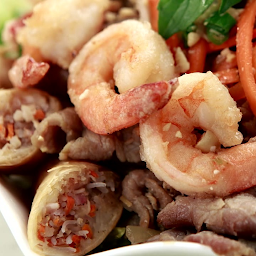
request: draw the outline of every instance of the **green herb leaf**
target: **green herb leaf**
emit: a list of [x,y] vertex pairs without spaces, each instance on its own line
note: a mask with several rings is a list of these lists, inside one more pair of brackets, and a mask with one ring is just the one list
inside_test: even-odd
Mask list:
[[240,0],[222,0],[221,3],[219,10],[220,15],[221,14],[227,11],[229,8],[238,3],[242,1]]
[[228,39],[230,29],[236,24],[236,21],[229,13],[221,14],[219,12],[215,12],[212,16],[205,21],[205,25],[207,29],[207,36],[210,41],[217,45],[221,44]]
[[13,19],[19,17],[24,14],[32,10],[32,6],[30,2],[27,0],[0,0],[0,44],[4,43],[2,41],[1,35],[5,24],[7,20]]
[[166,40],[172,35],[180,31],[184,31],[189,26],[212,4],[213,0],[160,0],[158,6],[159,14],[158,27],[160,36],[161,34]]

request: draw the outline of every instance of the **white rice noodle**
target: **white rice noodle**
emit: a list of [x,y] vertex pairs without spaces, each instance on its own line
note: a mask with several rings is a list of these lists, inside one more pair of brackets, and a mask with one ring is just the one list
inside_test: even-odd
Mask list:
[[90,200],[87,200],[85,212],[87,216],[88,215],[91,209],[91,205]]
[[100,182],[94,182],[87,185],[88,190],[89,189],[96,188],[101,188],[106,187],[106,183]]
[[57,241],[55,237],[53,236],[51,239],[51,243],[54,245],[58,244],[57,243]]
[[115,190],[115,184],[113,180],[108,180],[110,181],[106,182],[107,188],[108,186],[113,193]]
[[66,239],[66,243],[69,244],[71,244],[73,242],[72,239],[72,235],[69,235]]
[[62,231],[61,231],[57,234],[56,238],[62,238],[64,235]]
[[59,216],[64,216],[64,210],[61,208],[57,210],[54,212],[54,215]]
[[53,221],[51,220],[50,219],[49,224],[52,228],[54,225]]
[[56,210],[60,208],[60,207],[59,203],[50,203],[46,205],[47,210]]
[[95,183],[96,181],[96,177],[94,177],[94,176],[90,174],[89,176]]
[[90,232],[87,230],[81,230],[77,232],[76,231],[76,235],[81,236],[85,236],[83,237],[87,238],[87,234]]
[[85,192],[85,188],[83,186],[82,188],[75,190],[74,189],[74,194],[79,194]]
[[77,221],[75,220],[66,220],[63,224],[61,230],[63,233],[66,232],[66,229],[68,225],[77,225]]

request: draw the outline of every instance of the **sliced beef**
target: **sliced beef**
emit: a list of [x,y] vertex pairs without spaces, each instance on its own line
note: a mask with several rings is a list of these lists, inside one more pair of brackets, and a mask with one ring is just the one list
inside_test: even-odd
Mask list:
[[31,139],[33,145],[41,149],[42,152],[51,153],[59,153],[66,143],[77,138],[81,135],[83,127],[80,119],[73,108],[67,108],[54,113],[53,113],[45,118],[37,127]]
[[241,193],[223,199],[219,198],[198,198],[179,196],[172,202],[167,205],[158,215],[157,219],[159,224],[163,225],[166,228],[170,228],[180,226],[194,226],[198,231],[201,230],[203,225],[205,224],[207,228],[216,232],[236,236],[255,238],[256,230],[256,197],[248,193]]
[[122,185],[122,193],[126,207],[127,208],[135,212],[139,215],[140,219],[140,226],[145,227],[151,227],[154,225],[155,213],[154,211],[158,211],[162,209],[169,203],[172,201],[172,195],[168,190],[163,188],[163,183],[157,179],[153,173],[148,170],[137,169],[130,172],[124,179]]
[[75,160],[82,160],[101,161],[106,160],[111,158],[115,150],[115,141],[113,135],[100,135],[93,132],[88,129],[84,128],[83,132],[81,136],[75,140],[68,142],[62,150],[59,155],[59,159],[62,160],[72,159]]
[[213,251],[219,255],[238,256],[252,256],[256,255],[255,251],[251,248],[240,242],[215,234],[212,232],[208,231],[204,231],[196,234],[191,234],[184,238],[184,241],[200,243],[201,244],[206,245],[211,247]]
[[74,140],[67,143],[60,153],[59,158],[61,160],[69,160],[67,159],[78,160],[103,161],[112,158],[115,152],[118,159],[122,162],[126,162],[137,163],[141,161],[139,151],[140,141],[138,131],[138,126],[133,126],[135,127],[130,127],[109,135],[103,135],[97,134],[84,127],[83,132],[80,137]]
[[116,147],[116,154],[118,158],[121,162],[129,162],[136,163],[141,162],[140,153],[140,142],[139,129],[138,125],[137,125],[122,130],[117,132],[116,133],[116,141],[115,139]]
[[37,62],[31,57],[27,55],[25,55],[16,60],[12,68],[8,71],[9,78],[12,83],[14,87],[22,88],[26,88],[38,84],[41,79],[45,76],[51,66],[47,63],[43,62]]
[[225,237],[221,235],[218,235],[210,231],[204,231],[196,233],[192,233],[192,230],[183,229],[175,228],[171,228],[173,229],[166,230],[157,235],[150,238],[147,242],[164,241],[178,241],[193,242],[208,246],[213,250],[216,254],[224,256],[252,256],[256,255],[255,250],[251,247],[242,242]]
[[153,238],[148,239],[148,242],[161,241],[181,241],[188,235],[192,233],[188,230],[179,228],[173,228],[164,231],[157,235],[152,237]]

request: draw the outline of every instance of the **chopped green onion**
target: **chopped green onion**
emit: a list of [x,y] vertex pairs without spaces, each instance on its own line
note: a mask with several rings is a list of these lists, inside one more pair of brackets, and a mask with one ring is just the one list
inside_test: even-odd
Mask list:
[[217,45],[221,44],[227,40],[229,36],[229,32],[232,27],[236,24],[236,21],[231,15],[227,13],[223,14],[219,14],[219,12],[215,12],[212,16],[205,21],[205,25],[207,29],[207,36],[210,41]]
[[228,10],[229,8],[242,1],[243,0],[222,0],[220,5],[219,12],[221,14],[222,14]]

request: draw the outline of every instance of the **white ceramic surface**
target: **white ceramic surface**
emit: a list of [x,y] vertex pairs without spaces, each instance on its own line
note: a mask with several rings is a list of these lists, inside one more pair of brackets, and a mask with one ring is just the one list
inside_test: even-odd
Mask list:
[[23,256],[23,254],[19,248],[12,234],[11,233],[9,228],[6,222],[1,213],[0,214],[0,254],[1,256],[1,252],[4,252],[4,255],[13,256]]
[[[128,246],[111,250],[95,254],[93,255],[98,256],[156,256],[169,256],[173,255],[178,256],[217,256],[210,248],[199,244],[194,243],[182,242],[153,242],[155,243],[150,243],[138,245]],[[26,229],[29,211],[25,206],[22,201],[18,199],[18,198],[12,190],[6,183],[4,179],[2,179],[0,175],[0,210],[4,218],[18,245],[25,256],[39,256],[30,250],[27,239],[26,233]]]

